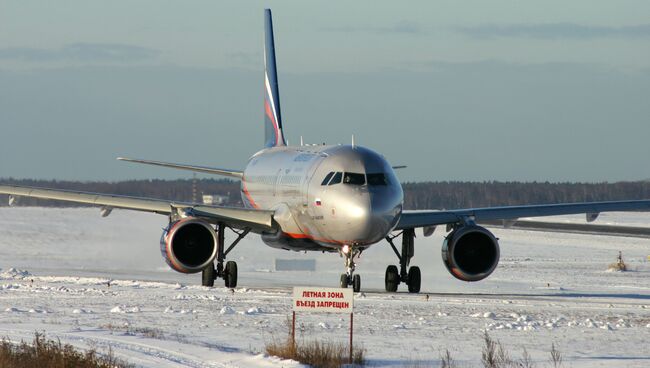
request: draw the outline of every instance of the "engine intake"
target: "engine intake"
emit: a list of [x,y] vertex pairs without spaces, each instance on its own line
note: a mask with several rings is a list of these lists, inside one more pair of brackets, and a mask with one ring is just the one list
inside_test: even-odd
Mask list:
[[462,281],[479,281],[490,275],[495,269],[498,263],[500,254],[498,242],[492,233],[483,227],[472,225],[458,228],[451,232],[444,241],[442,249],[442,257],[446,267],[453,276]]
[[183,273],[196,273],[201,271],[213,262],[216,256],[217,250],[217,239],[215,231],[210,224],[200,219],[194,218],[187,218],[171,223],[163,231],[160,244],[162,256],[170,267],[176,271]]

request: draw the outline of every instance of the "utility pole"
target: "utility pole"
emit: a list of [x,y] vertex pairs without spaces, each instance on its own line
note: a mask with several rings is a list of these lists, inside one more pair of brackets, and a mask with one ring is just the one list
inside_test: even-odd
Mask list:
[[192,190],[192,201],[193,203],[197,203],[197,178],[196,173],[193,173]]

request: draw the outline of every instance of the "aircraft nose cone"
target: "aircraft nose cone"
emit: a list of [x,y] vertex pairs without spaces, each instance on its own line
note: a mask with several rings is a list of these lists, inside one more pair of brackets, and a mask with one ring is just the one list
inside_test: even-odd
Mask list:
[[401,202],[396,202],[385,196],[369,193],[369,194],[349,203],[346,210],[347,221],[348,225],[345,230],[348,239],[358,241],[359,243],[368,244],[374,243],[384,238],[395,225],[401,212]]
[[402,203],[400,199],[383,192],[379,192],[377,193],[370,193],[370,204],[372,216],[370,220],[373,232],[381,233],[381,238],[385,237],[395,226],[401,214],[402,208]]

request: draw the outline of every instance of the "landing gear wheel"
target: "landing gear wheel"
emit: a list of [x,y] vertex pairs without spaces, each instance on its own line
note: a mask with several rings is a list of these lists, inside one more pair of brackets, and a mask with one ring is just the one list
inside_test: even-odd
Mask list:
[[203,268],[202,275],[202,286],[211,287],[213,287],[215,278],[216,278],[215,273],[214,265],[212,264],[211,264],[204,269]]
[[360,279],[360,275],[354,275],[352,284],[353,286],[353,291],[355,292],[359,292],[360,290],[360,284],[361,280]]
[[394,264],[387,267],[385,275],[385,288],[387,292],[396,292],[400,281],[399,273],[397,268]]
[[413,266],[409,268],[408,275],[408,291],[411,293],[418,293],[420,292],[421,280],[421,273],[419,267],[415,266]]
[[237,263],[233,261],[228,261],[226,264],[224,272],[224,276],[225,286],[228,288],[235,288],[237,285],[237,274],[238,272],[237,267]]
[[341,274],[340,279],[340,287],[343,288],[347,288],[349,283],[349,279],[347,274]]

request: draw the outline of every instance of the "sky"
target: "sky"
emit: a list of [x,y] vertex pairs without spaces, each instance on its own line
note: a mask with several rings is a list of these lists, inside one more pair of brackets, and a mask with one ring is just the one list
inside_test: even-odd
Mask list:
[[70,180],[112,180],[155,178],[191,178],[191,173],[115,161],[121,156],[240,169],[263,144],[263,8],[273,9],[283,125],[289,143],[339,143],[354,141],[384,154],[392,165],[408,165],[397,173],[402,181],[446,180],[607,181],[650,179],[650,14],[649,1],[411,1],[407,3],[382,1],[110,1],[71,0],[66,2],[1,0],[0,13],[0,177]]

